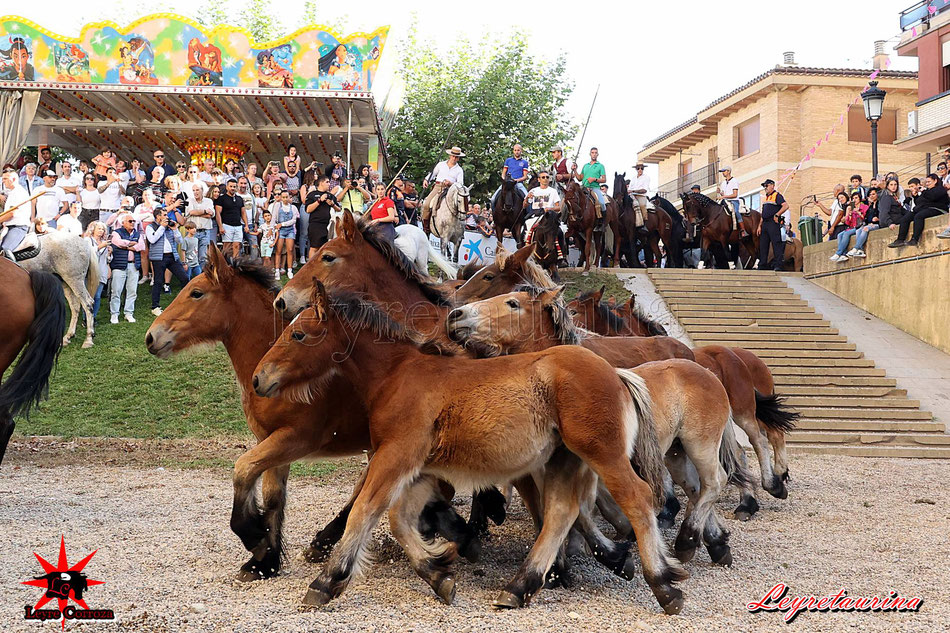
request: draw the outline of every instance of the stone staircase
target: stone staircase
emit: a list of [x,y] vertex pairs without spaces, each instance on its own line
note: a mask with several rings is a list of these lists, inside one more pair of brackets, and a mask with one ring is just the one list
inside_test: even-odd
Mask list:
[[789,435],[789,449],[794,452],[872,456],[950,458],[950,438],[943,423],[939,423],[890,378],[832,326],[773,272],[649,269],[649,277],[675,317],[697,347],[711,344],[745,348],[757,354],[771,369],[778,393],[786,395],[787,403],[802,414],[795,431]]

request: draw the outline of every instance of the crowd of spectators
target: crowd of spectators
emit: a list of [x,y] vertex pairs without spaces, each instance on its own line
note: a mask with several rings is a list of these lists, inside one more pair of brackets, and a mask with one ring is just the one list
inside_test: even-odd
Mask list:
[[[892,248],[918,247],[926,219],[947,213],[950,206],[950,178],[947,161],[942,161],[937,166],[936,171],[923,178],[911,177],[903,187],[897,174],[891,171],[882,178],[873,178],[866,185],[861,174],[852,175],[849,187],[839,183],[833,190],[834,198],[828,206],[815,197],[812,203],[830,219],[823,235],[837,242],[837,249],[830,259],[835,262],[843,262],[853,258],[866,258],[865,246],[871,231],[884,229],[894,233],[894,239],[887,245]],[[950,239],[950,222],[948,227],[937,235],[938,239]]]
[[[275,276],[292,278],[295,267],[304,264],[322,244],[332,237],[333,221],[345,209],[357,215],[366,214],[392,238],[398,224],[415,221],[420,202],[414,183],[398,177],[388,186],[368,164],[349,170],[340,151],[334,154],[327,165],[303,158],[292,144],[281,161],[271,161],[259,171],[258,165],[229,159],[220,165],[208,158],[197,164],[183,160],[170,164],[161,149],[153,151],[149,165],[136,156],[120,156],[106,146],[90,161],[56,161],[49,148],[40,148],[37,159],[26,155],[15,164],[5,166],[0,202],[34,196],[28,215],[21,210],[18,220],[0,216],[9,229],[1,247],[8,253],[15,250],[29,230],[39,234],[61,231],[83,236],[97,251],[101,282],[94,298],[94,314],[98,312],[103,295],[107,295],[111,322],[118,323],[120,315],[133,322],[138,285],[150,284],[152,314],[161,314],[160,294],[169,292],[172,276],[183,284],[202,270],[209,244],[216,243],[227,254],[264,258],[275,270]],[[16,196],[9,196],[15,188],[23,188]]]

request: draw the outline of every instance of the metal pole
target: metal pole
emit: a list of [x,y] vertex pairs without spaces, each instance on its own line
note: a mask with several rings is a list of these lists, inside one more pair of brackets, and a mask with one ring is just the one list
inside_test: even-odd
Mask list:
[[877,178],[878,170],[878,161],[877,132],[878,124],[877,120],[871,120],[871,132],[872,154],[872,178]]
[[347,172],[353,169],[351,158],[351,144],[352,136],[351,132],[352,126],[352,102],[349,106],[348,117],[347,138],[346,161],[347,167]]
[[931,153],[927,151],[926,155],[925,172],[926,174],[930,174],[932,170],[931,169]]
[[599,92],[600,84],[598,84],[584,127],[573,162],[576,170],[577,160],[581,151],[586,132],[593,110]]

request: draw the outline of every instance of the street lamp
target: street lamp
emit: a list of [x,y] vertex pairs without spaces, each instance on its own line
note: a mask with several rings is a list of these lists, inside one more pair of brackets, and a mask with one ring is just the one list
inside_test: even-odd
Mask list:
[[870,81],[866,90],[861,95],[864,105],[865,117],[870,122],[871,132],[872,154],[872,178],[876,178],[878,171],[878,161],[877,134],[878,122],[881,118],[883,114],[883,103],[887,92],[882,89],[878,88],[878,81]]

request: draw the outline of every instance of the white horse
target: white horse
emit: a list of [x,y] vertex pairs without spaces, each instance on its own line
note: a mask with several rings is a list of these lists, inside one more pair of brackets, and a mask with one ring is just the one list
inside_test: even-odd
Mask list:
[[86,337],[82,349],[93,346],[94,324],[92,313],[93,297],[100,283],[97,254],[89,241],[82,237],[59,231],[52,232],[37,236],[41,249],[37,256],[18,262],[24,269],[31,271],[42,271],[56,274],[62,281],[65,296],[70,307],[71,315],[69,327],[63,340],[63,345],[67,345],[76,332],[80,306],[86,317]]
[[450,241],[454,246],[454,258],[458,261],[460,246],[464,231],[464,227],[470,194],[469,189],[462,185],[452,184],[441,203],[435,210],[432,225],[433,232],[441,241],[441,252],[443,257],[449,258],[448,245]]
[[451,279],[455,278],[458,270],[438,252],[432,247],[431,243],[423,230],[417,226],[410,224],[404,224],[396,227],[395,246],[409,258],[423,274],[428,274],[428,262],[430,257],[439,269]]

